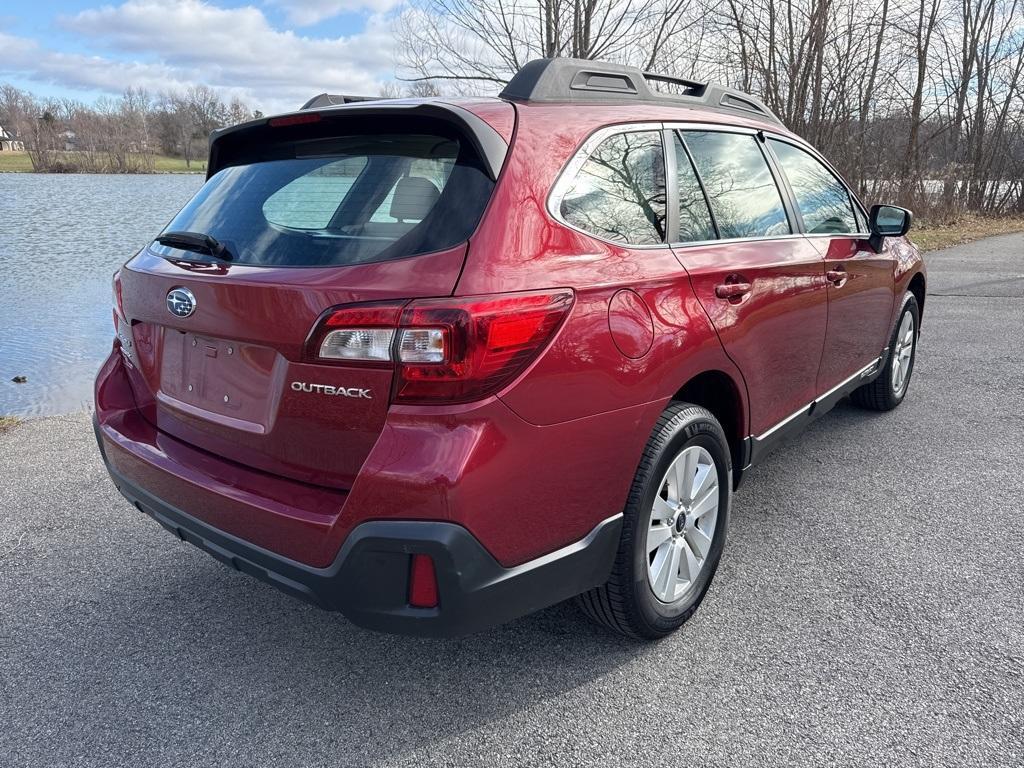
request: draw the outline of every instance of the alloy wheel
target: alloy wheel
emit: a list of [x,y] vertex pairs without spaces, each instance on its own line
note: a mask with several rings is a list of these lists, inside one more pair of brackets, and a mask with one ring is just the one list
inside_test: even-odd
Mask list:
[[912,364],[914,345],[914,321],[912,313],[908,311],[903,316],[896,338],[895,348],[893,352],[892,376],[891,381],[893,392],[897,395],[901,394],[907,382]]
[[646,538],[646,546],[649,584],[655,596],[664,603],[672,603],[684,595],[694,584],[710,555],[719,509],[719,489],[718,474],[712,455],[702,446],[689,446],[676,456],[661,482],[653,506]]

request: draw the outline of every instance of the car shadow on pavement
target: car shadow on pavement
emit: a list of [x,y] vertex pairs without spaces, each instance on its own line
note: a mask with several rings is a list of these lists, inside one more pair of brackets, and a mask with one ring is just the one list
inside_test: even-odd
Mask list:
[[201,737],[203,758],[213,765],[231,755],[261,762],[266,755],[333,754],[345,765],[381,762],[482,727],[492,720],[507,720],[537,704],[609,674],[656,646],[632,643],[590,623],[571,602],[476,635],[448,640],[393,636],[359,629],[341,616],[297,602],[252,579],[230,571],[187,545],[178,546],[160,530],[143,536],[154,560],[118,568],[103,590],[73,613],[66,631],[70,639],[53,682],[68,691],[85,692],[77,700],[58,705],[78,710],[77,723],[87,735],[101,733],[116,723],[135,723],[135,752],[155,749],[181,757],[200,746],[189,741]]

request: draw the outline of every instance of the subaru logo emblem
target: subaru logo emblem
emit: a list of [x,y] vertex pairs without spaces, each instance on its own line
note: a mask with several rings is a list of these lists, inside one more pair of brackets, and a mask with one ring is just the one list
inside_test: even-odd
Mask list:
[[168,293],[166,301],[168,310],[175,316],[183,318],[190,316],[194,313],[196,306],[196,299],[192,292],[186,288],[174,288]]

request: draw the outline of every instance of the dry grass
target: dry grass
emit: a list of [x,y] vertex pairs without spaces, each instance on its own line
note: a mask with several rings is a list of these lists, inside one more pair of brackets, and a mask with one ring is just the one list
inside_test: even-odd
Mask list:
[[8,416],[0,416],[0,435],[12,429],[19,421],[18,417]]
[[991,236],[1024,231],[1024,217],[985,217],[966,215],[954,221],[937,223],[925,221],[915,223],[909,234],[909,238],[924,251],[931,251],[965,243]]

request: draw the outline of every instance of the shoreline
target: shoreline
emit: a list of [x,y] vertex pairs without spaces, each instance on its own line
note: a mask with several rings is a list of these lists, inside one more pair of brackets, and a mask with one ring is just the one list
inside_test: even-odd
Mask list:
[[0,169],[0,174],[33,175],[60,176],[138,176],[161,175],[205,175],[206,170],[163,170],[120,172],[90,172],[76,171],[68,172],[38,171],[27,169]]
[[208,159],[205,154],[190,161],[191,165],[186,165],[186,158],[160,154],[131,154],[131,160],[147,166],[129,170],[106,169],[102,171],[99,166],[106,160],[102,154],[96,156],[68,151],[57,152],[53,159],[53,168],[38,170],[34,167],[29,152],[0,152],[0,173],[24,173],[54,175],[148,175],[169,173],[174,174],[199,175],[206,173]]

